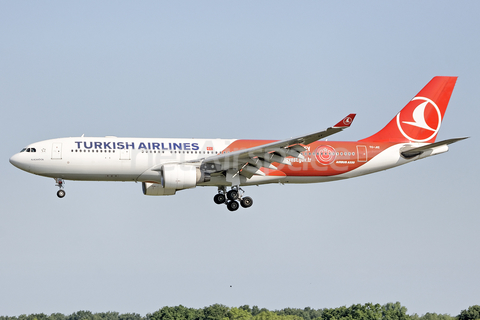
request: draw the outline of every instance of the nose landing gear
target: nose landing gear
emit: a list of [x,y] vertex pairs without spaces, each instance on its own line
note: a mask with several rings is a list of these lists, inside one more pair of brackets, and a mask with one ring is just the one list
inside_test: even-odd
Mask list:
[[57,188],[58,186],[59,188],[58,192],[57,190],[57,195],[59,198],[63,198],[66,194],[67,193],[63,190],[64,186],[64,182],[63,179],[59,178],[55,178]]
[[[244,193],[243,189],[239,188],[238,186],[234,186],[226,193],[226,187],[222,186],[218,188],[218,193],[214,197],[214,202],[217,204],[226,204],[229,211],[237,211],[240,205],[244,208],[250,208],[253,204],[253,199],[250,197],[243,197],[243,193]],[[236,200],[240,200],[240,204],[238,201]]]

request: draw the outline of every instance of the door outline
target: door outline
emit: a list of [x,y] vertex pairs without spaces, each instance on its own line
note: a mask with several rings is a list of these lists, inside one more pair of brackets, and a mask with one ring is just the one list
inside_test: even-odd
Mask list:
[[131,153],[129,149],[121,149],[120,152],[120,160],[131,160]]
[[51,159],[54,160],[61,160],[62,158],[62,143],[54,143],[52,144],[52,148]]
[[360,162],[367,162],[368,158],[367,149],[365,145],[358,145],[356,146],[357,150],[357,161]]

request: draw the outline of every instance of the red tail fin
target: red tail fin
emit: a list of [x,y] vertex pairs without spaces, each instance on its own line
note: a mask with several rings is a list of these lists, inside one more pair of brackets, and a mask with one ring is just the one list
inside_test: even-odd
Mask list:
[[371,136],[359,141],[372,142],[422,142],[433,143],[435,140],[457,79],[457,77],[434,77],[386,126],[382,130]]

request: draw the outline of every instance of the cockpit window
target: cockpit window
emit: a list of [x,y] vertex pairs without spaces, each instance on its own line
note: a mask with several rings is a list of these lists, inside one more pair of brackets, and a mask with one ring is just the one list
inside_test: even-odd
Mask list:
[[36,149],[35,148],[31,148],[30,151],[32,152],[36,152]]
[[25,152],[26,150],[26,148],[24,148],[19,152],[22,153],[20,152]]

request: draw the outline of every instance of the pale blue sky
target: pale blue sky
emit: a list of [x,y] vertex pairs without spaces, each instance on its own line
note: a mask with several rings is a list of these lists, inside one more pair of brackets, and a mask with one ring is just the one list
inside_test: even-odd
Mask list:
[[[478,199],[478,108],[480,40],[479,3],[472,1],[331,2],[241,1],[126,2],[2,1],[0,5],[0,69],[1,147],[0,282],[0,315],[61,312],[67,314],[80,310],[146,313],[170,304],[201,308],[218,302],[232,307],[246,304],[275,309],[290,307],[328,308],[367,302],[382,303],[399,301],[413,313],[433,312],[455,314],[480,301],[480,243]],[[276,185],[244,188],[255,201],[254,207],[232,213],[213,203],[214,188],[187,189],[172,197],[143,197],[140,183],[66,182],[67,197],[58,200],[54,180],[30,175],[11,166],[7,159],[29,143],[50,138],[86,135],[91,136],[281,139],[326,128],[352,111],[358,114],[352,127],[331,139],[358,140],[378,131],[435,75],[459,76],[438,139],[472,136],[452,146],[448,153],[384,172],[340,182],[306,185]]]

